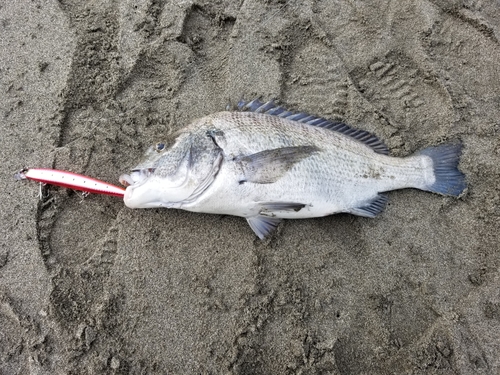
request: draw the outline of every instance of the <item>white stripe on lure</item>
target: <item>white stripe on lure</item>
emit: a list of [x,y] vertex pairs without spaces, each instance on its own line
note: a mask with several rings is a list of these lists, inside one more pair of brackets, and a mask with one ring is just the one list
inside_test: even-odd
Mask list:
[[105,182],[97,179],[67,171],[51,169],[37,168],[26,168],[15,174],[15,178],[18,180],[28,179],[47,184],[54,185],[90,193],[102,194],[120,197],[124,196],[125,189]]

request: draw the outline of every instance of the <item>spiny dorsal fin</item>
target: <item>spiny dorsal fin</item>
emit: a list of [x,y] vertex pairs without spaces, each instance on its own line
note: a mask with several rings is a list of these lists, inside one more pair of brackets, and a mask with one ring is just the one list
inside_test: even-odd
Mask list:
[[296,113],[289,111],[282,107],[276,105],[273,100],[263,103],[257,99],[255,99],[249,102],[241,100],[237,106],[239,110],[249,112],[262,113],[275,116],[280,117],[314,126],[320,127],[341,133],[359,141],[371,148],[377,153],[385,155],[389,154],[387,146],[374,135],[366,131],[353,128],[341,122],[333,121],[307,114],[302,112]]

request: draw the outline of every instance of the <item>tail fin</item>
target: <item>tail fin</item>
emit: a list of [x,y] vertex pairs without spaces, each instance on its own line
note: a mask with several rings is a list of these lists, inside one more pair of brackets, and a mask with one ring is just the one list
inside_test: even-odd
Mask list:
[[462,143],[456,143],[452,144],[445,144],[427,148],[417,153],[420,155],[425,155],[432,158],[435,181],[432,185],[427,186],[425,190],[444,195],[449,195],[457,197],[463,193],[467,186],[465,176],[458,168],[459,160],[461,155],[462,147]]

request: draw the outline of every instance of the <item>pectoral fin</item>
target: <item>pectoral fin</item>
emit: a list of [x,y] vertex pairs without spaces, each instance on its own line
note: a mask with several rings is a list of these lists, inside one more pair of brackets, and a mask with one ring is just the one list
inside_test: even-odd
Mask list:
[[294,165],[305,158],[310,156],[320,150],[314,146],[297,146],[295,147],[286,147],[262,151],[251,155],[236,158],[235,161],[241,166],[244,177],[239,183],[250,182],[264,184],[276,182],[280,178]]

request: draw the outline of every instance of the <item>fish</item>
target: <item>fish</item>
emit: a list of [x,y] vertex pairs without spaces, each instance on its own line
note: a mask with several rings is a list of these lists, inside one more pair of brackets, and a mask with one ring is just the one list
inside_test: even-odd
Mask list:
[[237,110],[219,112],[200,118],[148,149],[140,163],[127,174],[120,175],[119,181],[125,186],[124,204],[130,208],[173,208],[196,212],[239,216],[245,218],[253,231],[261,239],[268,237],[284,219],[304,219],[344,213],[373,218],[385,209],[389,191],[406,188],[412,188],[455,197],[461,197],[467,187],[465,175],[458,168],[463,145],[459,141],[429,147],[406,157],[391,157],[387,147],[378,137],[364,130],[354,128],[346,124],[301,112],[296,113],[269,101],[264,103],[256,99],[249,102],[239,101]]

